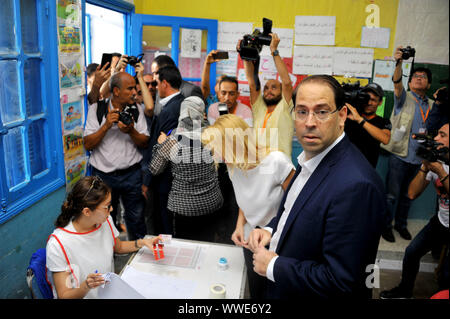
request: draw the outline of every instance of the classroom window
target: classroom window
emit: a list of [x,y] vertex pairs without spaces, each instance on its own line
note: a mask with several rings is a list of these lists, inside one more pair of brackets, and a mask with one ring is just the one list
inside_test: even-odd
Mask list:
[[64,184],[63,160],[59,102],[56,27],[56,2],[47,0],[3,0],[0,10],[0,87],[0,225]]

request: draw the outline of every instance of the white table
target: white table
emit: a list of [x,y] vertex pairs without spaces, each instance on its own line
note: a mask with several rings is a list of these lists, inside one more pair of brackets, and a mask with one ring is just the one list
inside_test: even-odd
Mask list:
[[[148,250],[142,251],[142,249],[131,256],[127,264],[121,272],[121,276],[128,265],[138,271],[172,279],[188,280],[195,283],[195,288],[192,295],[192,299],[206,299],[211,298],[210,293],[210,287],[215,284],[223,284],[226,289],[226,299],[233,299],[244,298],[244,294],[247,280],[245,263],[242,248],[233,245],[178,239],[172,239],[171,245],[179,245],[187,247],[200,247],[201,251],[195,267],[183,267],[165,264],[161,261],[155,262],[148,262]],[[218,263],[221,257],[225,257],[228,262],[228,269],[224,270],[219,270]],[[168,245],[166,250],[171,246]],[[165,263],[169,262],[168,258]]]

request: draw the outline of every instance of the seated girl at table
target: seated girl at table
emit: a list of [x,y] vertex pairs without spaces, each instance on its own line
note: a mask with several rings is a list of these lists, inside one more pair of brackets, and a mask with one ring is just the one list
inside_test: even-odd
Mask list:
[[98,177],[89,176],[81,179],[74,186],[61,208],[61,212],[55,223],[56,228],[49,238],[46,249],[46,264],[48,271],[48,278],[52,286],[54,296],[61,299],[72,298],[97,298],[98,291],[97,287],[105,283],[102,275],[114,271],[114,253],[124,254],[134,252],[145,246],[151,248],[162,238],[158,237],[142,239],[132,241],[121,241],[117,230],[110,215],[111,209],[111,189]]

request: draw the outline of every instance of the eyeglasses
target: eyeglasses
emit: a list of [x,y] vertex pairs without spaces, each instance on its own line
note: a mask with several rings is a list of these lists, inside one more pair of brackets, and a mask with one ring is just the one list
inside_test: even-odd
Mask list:
[[[334,113],[338,111],[338,109],[337,109],[333,111],[327,110],[320,110],[312,112],[311,112],[315,117],[319,121],[323,122],[329,119],[330,116]],[[304,109],[297,109],[296,111],[295,109],[295,114],[296,120],[302,121],[306,121],[309,117],[310,112],[308,110]]]
[[415,74],[414,73],[413,78],[420,78],[427,79],[427,76],[424,74]]
[[94,187],[96,182],[100,184],[102,181],[102,179],[100,177],[96,176],[94,176],[90,186],[88,190],[85,195],[84,194],[83,200],[86,199],[86,198],[90,192]]

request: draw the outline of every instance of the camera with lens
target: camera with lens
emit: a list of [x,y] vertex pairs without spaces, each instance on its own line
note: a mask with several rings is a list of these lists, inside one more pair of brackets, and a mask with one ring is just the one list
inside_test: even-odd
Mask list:
[[134,121],[137,122],[138,117],[139,115],[139,111],[136,105],[128,105],[120,112],[118,112],[119,116],[119,121],[128,126],[129,125]]
[[228,114],[228,105],[225,103],[219,103],[218,106],[219,116],[226,114]]
[[348,103],[354,107],[355,107],[359,114],[363,112],[365,107],[368,103],[370,99],[370,95],[366,92],[364,92],[360,86],[360,84],[358,80],[357,82],[353,83],[346,83],[342,84],[342,87],[344,91],[345,97],[345,103]]
[[273,37],[269,34],[272,33],[272,20],[263,17],[263,30],[262,34],[259,29],[255,29],[252,34],[244,35],[239,47],[238,50],[242,59],[249,61],[257,61],[263,45],[269,46]]
[[449,151],[449,147],[443,147],[438,149],[438,146],[444,145],[435,141],[431,135],[416,133],[411,136],[420,144],[416,152],[416,155],[430,162],[434,162],[441,161],[448,164],[448,160],[446,157]]
[[139,64],[142,60],[144,56],[143,52],[141,55],[140,53],[137,57],[135,56],[128,56],[127,59],[127,63],[133,67],[135,67],[138,62]]
[[415,49],[409,46],[405,47],[407,48],[401,48],[400,50],[402,53],[402,59],[405,60],[409,59],[411,57],[415,57]]

